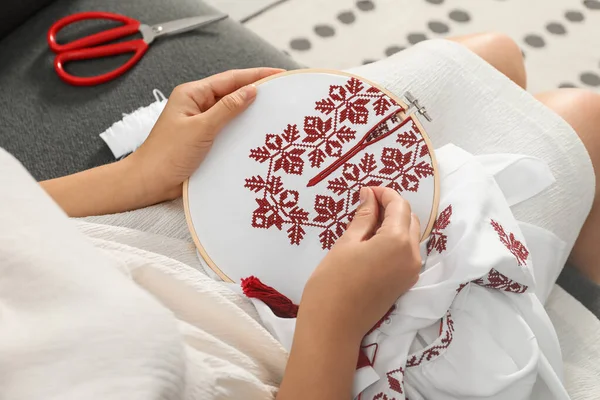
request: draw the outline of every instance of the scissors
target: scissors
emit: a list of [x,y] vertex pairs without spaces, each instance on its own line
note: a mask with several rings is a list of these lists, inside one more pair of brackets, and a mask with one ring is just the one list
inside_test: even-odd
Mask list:
[[[47,40],[52,51],[57,54],[54,61],[54,68],[61,79],[70,84],[77,86],[90,86],[104,83],[120,76],[133,67],[144,55],[155,38],[166,35],[181,33],[228,18],[226,14],[221,14],[180,19],[152,26],[145,25],[134,19],[123,15],[105,12],[82,12],[65,17],[54,23],[48,31]],[[130,52],[135,53],[126,63],[114,70],[101,75],[90,77],[81,77],[72,75],[65,71],[64,65],[70,61],[99,58],[121,54]],[[65,27],[76,22],[93,19],[108,20],[123,22],[124,25],[81,38],[66,44],[58,44],[56,38],[57,33]],[[142,38],[123,42],[108,44],[104,44],[136,33],[142,33]]]

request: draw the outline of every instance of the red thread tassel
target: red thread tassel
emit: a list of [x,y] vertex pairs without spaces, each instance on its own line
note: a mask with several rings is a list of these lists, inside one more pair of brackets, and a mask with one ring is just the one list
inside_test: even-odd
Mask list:
[[241,279],[241,285],[243,292],[247,297],[261,300],[271,309],[276,316],[283,318],[296,318],[298,311],[298,305],[294,304],[290,299],[275,289],[263,283],[257,278],[253,276]]
[[[263,283],[255,276],[241,279],[241,285],[243,292],[247,297],[261,300],[272,310],[275,315],[282,318],[296,318],[298,311],[298,305],[294,304],[290,299],[275,289]],[[359,352],[359,357],[357,361],[357,369],[367,366],[373,366],[362,347]],[[368,333],[370,333],[379,327],[383,322],[395,310],[395,304],[388,311]]]

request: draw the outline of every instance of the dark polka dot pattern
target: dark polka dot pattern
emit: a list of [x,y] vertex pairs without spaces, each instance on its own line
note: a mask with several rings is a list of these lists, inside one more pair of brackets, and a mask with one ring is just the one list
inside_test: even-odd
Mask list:
[[568,21],[573,22],[581,22],[585,19],[584,14],[578,11],[568,11],[565,13],[565,17]]
[[550,33],[558,35],[562,35],[566,34],[566,30],[564,26],[562,24],[555,22],[553,22],[546,25],[546,28]]
[[589,86],[596,87],[600,86],[600,77],[598,74],[591,72],[586,72],[580,75],[580,81]]
[[398,46],[389,46],[385,51],[385,55],[389,57],[390,56],[399,52],[405,49],[404,47]]
[[471,17],[470,16],[466,11],[460,10],[454,10],[449,13],[449,18],[453,20],[454,21],[463,23],[466,22],[470,21]]
[[583,2],[586,7],[591,10],[600,10],[600,0],[586,0]]
[[358,8],[362,11],[370,11],[374,9],[375,8],[375,4],[370,0],[358,0],[356,4]]
[[[531,66],[535,66],[539,61],[539,57],[544,57],[547,51],[538,51],[547,47],[556,50],[556,46],[565,46],[565,40],[575,40],[570,38],[571,32],[575,35],[580,35],[580,29],[588,29],[589,22],[585,26],[580,25],[587,20],[594,21],[596,10],[600,10],[600,0],[579,0],[569,8],[565,7],[562,12],[562,18],[546,20],[545,24],[529,25],[535,29],[522,37],[521,43],[522,47],[521,51],[523,58],[532,57]],[[460,8],[460,2],[455,3],[456,8],[452,8],[453,2],[449,0],[411,0],[421,1],[443,12],[447,16],[437,14],[437,18],[427,19],[427,14],[421,15],[421,23],[426,24],[427,32],[409,31],[404,42],[393,44],[387,43],[388,47],[382,47],[380,57],[389,57],[402,51],[408,46],[417,44],[432,37],[448,36],[456,31],[463,33],[475,32],[478,28],[474,24],[471,30],[462,31],[458,25],[466,25],[478,17],[479,10],[472,13],[468,3],[463,3],[465,8]],[[384,11],[383,5],[379,10],[377,0],[355,0],[350,3],[355,5],[353,9],[341,8],[331,21],[325,20],[313,27],[313,35],[293,38],[289,43],[289,49],[298,52],[307,52],[314,46],[310,41],[331,40],[336,36],[345,34],[347,28],[342,29],[342,25],[352,25],[358,22],[362,27],[361,14],[371,12],[373,16]],[[565,81],[554,82],[555,87],[563,88],[586,87],[600,91],[600,63],[594,68],[589,69],[589,63],[583,63],[580,70],[565,76]],[[509,7],[514,0],[487,0],[491,2],[508,3],[497,7]],[[378,61],[377,58],[364,58],[362,64],[368,64]],[[282,50],[285,54],[289,55],[288,51]],[[600,57],[600,53],[595,55]]]
[[305,51],[310,49],[311,48],[311,44],[309,40],[305,38],[295,38],[297,39],[293,39],[290,43],[290,47],[295,50],[301,51]]
[[529,34],[524,39],[526,43],[532,47],[537,48],[541,48],[545,46],[545,42],[543,38],[541,36],[534,34]]
[[346,24],[351,24],[357,19],[352,11],[345,11],[338,14],[337,18],[341,23]]
[[407,36],[407,37],[408,42],[413,45],[425,40],[427,40],[427,38],[425,34],[419,33],[412,33]]
[[440,34],[447,33],[448,33],[450,29],[449,28],[445,23],[437,21],[432,21],[427,24],[429,28],[432,32]]
[[334,28],[328,25],[318,25],[314,27],[314,29],[315,33],[319,36],[324,37],[331,37],[335,35],[335,31]]

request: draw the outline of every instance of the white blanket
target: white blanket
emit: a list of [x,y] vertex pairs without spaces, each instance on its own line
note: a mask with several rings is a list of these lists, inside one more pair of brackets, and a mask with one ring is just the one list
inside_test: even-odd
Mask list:
[[[272,399],[283,374],[287,353],[253,317],[252,307],[248,302],[191,267],[174,259],[193,260],[193,247],[175,239],[164,248],[166,238],[123,229],[82,224],[81,230],[90,232],[91,239],[78,230],[76,222],[67,218],[16,160],[0,148],[0,311],[0,399],[14,400],[175,399],[203,400],[240,398],[251,399]],[[132,241],[159,249],[163,247],[172,258],[115,242],[128,237]]]

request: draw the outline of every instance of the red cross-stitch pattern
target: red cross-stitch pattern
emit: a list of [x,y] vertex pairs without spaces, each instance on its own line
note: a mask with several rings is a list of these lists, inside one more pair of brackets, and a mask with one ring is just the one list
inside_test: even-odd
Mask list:
[[[400,398],[400,397],[397,399],[394,397],[388,397],[386,393],[380,392],[374,396],[372,400],[408,400],[410,399],[407,397]],[[360,394],[359,396],[359,400],[361,400]]]
[[404,375],[404,371],[402,367],[388,372],[386,374],[388,382],[389,388],[396,392],[402,394],[404,393],[403,386]]
[[387,396],[387,395],[382,392],[381,392],[377,394],[373,397],[373,400],[395,400],[395,398],[391,398]]
[[473,283],[474,283],[487,288],[491,288],[505,291],[513,293],[524,293],[528,290],[528,286],[518,283],[505,276],[494,269],[491,269],[487,276],[474,280]]
[[529,253],[527,249],[520,241],[516,239],[513,233],[507,234],[502,226],[497,222],[491,219],[491,224],[498,235],[501,241],[514,256],[517,260],[518,265],[524,266],[528,257]]
[[[433,168],[428,157],[429,151],[419,129],[410,118],[402,122],[394,116],[403,109],[392,99],[374,87],[366,88],[357,78],[350,78],[344,86],[330,85],[328,97],[315,102],[315,109],[320,115],[304,117],[302,131],[294,124],[288,124],[281,134],[266,134],[264,145],[250,150],[249,157],[268,166],[266,174],[253,176],[245,180],[245,187],[261,196],[255,199],[257,206],[253,213],[251,225],[256,228],[268,229],[274,227],[280,230],[286,228],[290,244],[299,245],[306,234],[306,228],[310,227],[320,229],[319,237],[322,249],[330,249],[352,219],[359,198],[358,193],[361,187],[386,185],[400,191],[407,190],[417,192],[421,179],[433,175]],[[342,176],[328,181],[327,189],[332,193],[316,195],[313,204],[313,210],[307,210],[299,206],[300,194],[297,190],[287,190],[282,179],[283,174],[302,176],[310,168],[320,168],[328,158],[335,159],[342,157],[342,145],[357,138],[355,126],[367,124],[373,115],[384,116],[383,122],[371,131],[369,138],[374,139],[388,132],[398,130],[396,145],[384,148],[380,157],[366,152],[357,163],[346,162],[342,167]]]
[[415,367],[419,365],[423,362],[429,361],[437,357],[448,348],[451,343],[453,338],[454,326],[450,311],[448,311],[445,318],[445,322],[442,326],[442,331],[438,339],[425,349],[409,357],[406,364],[406,367]]
[[436,220],[433,226],[427,245],[427,253],[429,256],[434,249],[439,253],[441,253],[446,250],[447,246],[447,235],[442,231],[451,223],[452,209],[452,205],[448,205],[440,214]]

